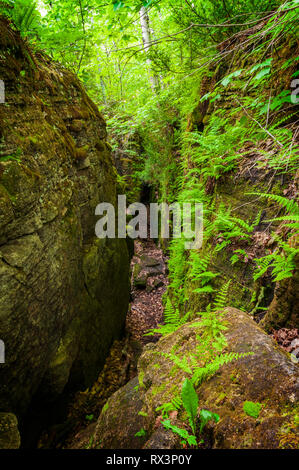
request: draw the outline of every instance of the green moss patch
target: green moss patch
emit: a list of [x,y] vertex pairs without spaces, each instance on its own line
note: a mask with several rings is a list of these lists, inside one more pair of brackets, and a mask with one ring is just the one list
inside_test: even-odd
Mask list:
[[249,401],[245,401],[243,405],[243,410],[247,415],[252,417],[256,419],[258,418],[262,407],[262,404],[260,403],[256,403]]

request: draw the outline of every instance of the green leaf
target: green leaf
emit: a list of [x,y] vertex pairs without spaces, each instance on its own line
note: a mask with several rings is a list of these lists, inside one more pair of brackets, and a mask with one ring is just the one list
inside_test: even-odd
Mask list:
[[142,428],[141,430],[135,433],[135,437],[145,437],[146,435],[146,431]]
[[271,69],[268,67],[263,69],[252,79],[256,81],[263,79],[262,78],[270,73]]
[[206,286],[205,286],[201,288],[197,288],[192,291],[195,293],[209,293],[214,292],[214,288],[213,290],[212,286],[208,285]]
[[211,102],[212,103],[217,100],[221,98],[221,95],[218,93],[215,97],[210,100]]
[[182,389],[181,398],[182,396],[183,405],[189,417],[189,419],[190,425],[194,434],[195,434],[196,421],[198,405],[199,403],[197,394],[192,383],[189,379],[186,379],[183,384]]
[[113,10],[116,11],[125,6],[123,2],[121,1],[117,2],[116,1],[113,5]]
[[219,415],[208,410],[202,409],[200,413],[200,423],[201,421],[200,428],[200,432],[201,434],[203,430],[206,425],[210,420],[214,420],[216,423],[218,422],[220,418]]
[[261,63],[257,64],[250,69],[249,74],[251,74],[255,72],[255,71],[265,67],[269,68],[273,59],[271,58],[270,58],[265,61]]
[[238,70],[225,77],[221,82],[221,84],[225,87],[233,80],[231,79],[238,77],[242,73],[243,69],[239,69],[241,70]]
[[187,441],[189,445],[197,445],[196,437],[193,435],[189,434],[187,430],[177,427],[179,426],[173,425],[172,425],[169,419],[165,420],[160,423],[167,429],[168,429],[177,434],[183,439]]
[[153,2],[153,0],[143,0],[142,3],[145,8],[148,8]]

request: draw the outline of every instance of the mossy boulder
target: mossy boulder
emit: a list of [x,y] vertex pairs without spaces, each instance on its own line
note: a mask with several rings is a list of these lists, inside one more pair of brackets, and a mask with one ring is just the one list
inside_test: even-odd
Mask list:
[[[264,448],[295,447],[299,444],[295,432],[296,423],[298,419],[299,377],[298,366],[292,362],[287,354],[277,346],[247,314],[234,308],[227,308],[225,316],[225,321],[228,328],[225,334],[228,343],[227,352],[254,353],[224,366],[212,377],[197,387],[199,402],[199,409],[204,408],[216,413],[220,416],[219,423],[207,425],[205,436],[213,448]],[[162,338],[156,345],[152,344],[147,345],[138,363],[139,376],[117,392],[109,399],[99,418],[94,438],[94,446],[105,448],[142,448],[180,448],[180,441],[169,431],[165,431],[159,423],[160,412],[157,408],[175,398],[180,392],[183,383],[188,374],[160,354],[175,352],[180,355],[186,355],[195,349],[200,328],[193,322],[183,326],[174,333]],[[246,402],[260,405],[258,416],[251,416],[243,410]],[[176,423],[182,427],[186,426],[187,418],[180,409]],[[141,428],[145,430],[144,439],[137,438],[133,435]]]
[[15,415],[11,413],[0,413],[0,449],[18,449],[20,446],[20,436],[18,428],[18,423],[17,419]]
[[0,365],[0,409],[23,418],[33,398],[46,406],[60,395],[66,386],[87,388],[95,380],[104,362],[112,342],[122,334],[129,300],[129,256],[126,240],[98,240],[95,236],[95,207],[102,202],[116,203],[116,173],[106,141],[107,137],[105,121],[77,78],[70,72],[44,55],[34,54],[16,31],[10,27],[8,21],[0,17],[0,46],[1,50],[0,75],[5,84],[5,103],[0,106],[0,336],[6,347],[6,363]]

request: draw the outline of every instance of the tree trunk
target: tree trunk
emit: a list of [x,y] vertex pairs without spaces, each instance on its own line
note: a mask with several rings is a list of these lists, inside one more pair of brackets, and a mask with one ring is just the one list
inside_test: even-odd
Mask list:
[[[140,21],[142,33],[142,38],[144,47],[144,51],[147,55],[147,53],[150,47],[151,41],[151,37],[149,25],[149,19],[148,15],[147,10],[144,6],[142,6],[139,13],[140,15]],[[153,74],[152,71],[151,62],[150,58],[147,57],[146,61],[149,71],[150,81],[151,87],[154,93],[156,92],[159,87],[159,82],[158,77]]]

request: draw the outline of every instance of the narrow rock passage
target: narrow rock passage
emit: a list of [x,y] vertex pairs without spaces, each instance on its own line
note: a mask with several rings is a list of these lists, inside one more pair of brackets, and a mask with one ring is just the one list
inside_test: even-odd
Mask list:
[[155,244],[153,240],[139,240],[135,241],[135,254],[131,262],[132,276],[132,290],[131,292],[132,300],[127,318],[126,327],[127,331],[132,339],[144,344],[158,340],[158,335],[150,336],[145,336],[149,329],[156,328],[163,319],[163,312],[162,297],[166,290],[168,285],[167,272],[167,259],[160,248]]
[[56,425],[44,432],[39,443],[39,447],[48,448],[88,448],[91,444],[90,440],[95,428],[95,423],[103,407],[110,396],[137,374],[137,362],[144,345],[150,342],[155,342],[159,339],[159,335],[145,336],[150,329],[155,328],[163,321],[163,312],[162,297],[168,286],[167,269],[167,258],[153,240],[135,240],[135,251],[131,263],[131,302],[127,318],[125,335],[123,339],[115,341],[112,346],[104,367],[95,383],[88,390],[77,392],[69,403],[66,422]]

